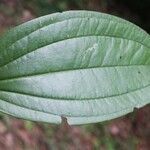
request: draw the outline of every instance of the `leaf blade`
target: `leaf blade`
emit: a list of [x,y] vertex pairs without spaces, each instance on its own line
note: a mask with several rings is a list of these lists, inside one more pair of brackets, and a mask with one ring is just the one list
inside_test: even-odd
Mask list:
[[[142,107],[150,102],[150,41],[150,36],[144,31],[135,25],[122,19],[108,15],[89,11],[73,11],[60,14],[55,14],[36,19],[32,21],[19,26],[10,31],[2,38],[0,46],[0,110],[18,117],[39,121],[51,122],[60,124],[61,116],[66,117],[70,124],[81,124],[101,121],[115,118],[132,111],[134,107]],[[19,110],[22,113],[18,114]]]

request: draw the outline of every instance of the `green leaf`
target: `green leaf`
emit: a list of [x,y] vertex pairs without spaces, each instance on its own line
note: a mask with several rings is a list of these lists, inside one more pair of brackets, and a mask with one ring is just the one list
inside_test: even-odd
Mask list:
[[137,26],[120,18],[105,14],[87,11],[66,11],[68,12],[58,13],[41,17],[23,24],[7,32],[0,40],[0,111],[17,117],[37,121],[41,121],[55,123],[61,123],[61,117],[66,117],[69,124],[80,124],[96,122],[112,119],[121,116],[130,112],[136,107],[142,107],[150,102],[150,35]]

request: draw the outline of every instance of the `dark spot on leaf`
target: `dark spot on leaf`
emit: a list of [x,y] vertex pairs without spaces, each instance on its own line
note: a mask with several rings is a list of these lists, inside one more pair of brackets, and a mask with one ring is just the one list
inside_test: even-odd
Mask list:
[[139,72],[138,70],[138,74],[141,74],[140,70]]
[[121,59],[122,59],[122,56],[118,57]]

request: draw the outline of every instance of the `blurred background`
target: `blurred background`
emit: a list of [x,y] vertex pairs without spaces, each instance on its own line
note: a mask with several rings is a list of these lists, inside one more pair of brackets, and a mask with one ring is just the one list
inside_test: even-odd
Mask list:
[[[129,114],[123,117],[109,121],[95,124],[84,125],[80,126],[67,126],[66,124],[56,125],[42,123],[38,123],[17,119],[0,113],[0,150],[150,150],[150,104]],[[17,25],[42,15],[46,15],[51,13],[64,11],[67,10],[77,10],[82,9],[87,10],[91,10],[108,13],[114,15],[119,16],[132,22],[138,25],[150,33],[150,0],[82,0],[0,0],[0,34],[1,34],[10,28]]]

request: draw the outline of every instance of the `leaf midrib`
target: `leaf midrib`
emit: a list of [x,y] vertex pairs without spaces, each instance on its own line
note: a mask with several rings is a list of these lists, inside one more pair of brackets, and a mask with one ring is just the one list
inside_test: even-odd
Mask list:
[[56,97],[50,96],[52,97],[38,95],[34,94],[21,92],[10,90],[6,90],[0,89],[1,92],[6,92],[18,94],[28,96],[40,98],[46,99],[57,100],[66,100],[73,101],[88,100],[94,100],[99,99],[99,100],[108,98],[117,97],[128,94],[133,93],[137,91],[139,91],[150,86],[150,83],[146,85],[132,90],[125,92],[121,92],[123,93],[116,94],[105,96],[96,97],[86,98],[80,98],[80,99],[63,97]]
[[[105,66],[95,66],[84,68],[74,68],[70,69],[58,70],[53,71],[41,72],[35,74],[34,72],[34,74],[22,75],[18,76],[14,76],[11,78],[6,78],[0,79],[0,83],[1,81],[3,82],[4,80],[4,82],[9,80],[13,80],[22,79],[30,77],[34,77],[43,75],[52,74],[58,73],[63,72],[61,73],[65,72],[76,71],[84,70],[97,69],[106,68],[110,68],[125,67],[150,67],[150,65],[142,64],[136,65],[136,64],[134,65],[119,65]],[[137,71],[138,73],[138,70]]]

